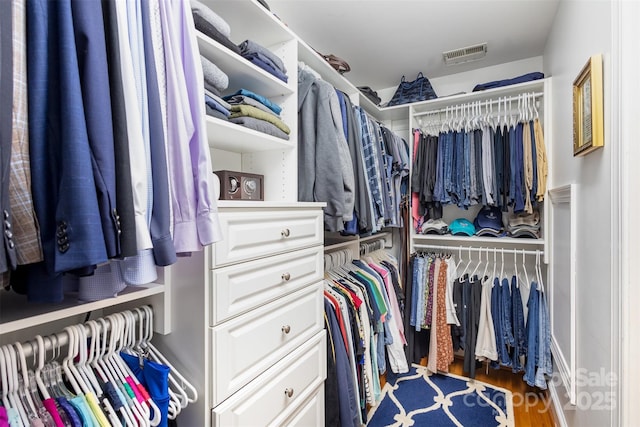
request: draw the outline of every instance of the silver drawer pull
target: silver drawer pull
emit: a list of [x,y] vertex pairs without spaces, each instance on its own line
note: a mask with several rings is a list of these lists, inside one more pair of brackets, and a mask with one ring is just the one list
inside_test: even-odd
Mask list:
[[283,325],[281,329],[284,334],[288,334],[289,333],[291,329],[290,325]]
[[290,230],[287,228],[286,228],[281,231],[281,233],[282,237],[286,238],[290,236]]
[[282,280],[287,281],[288,281],[292,278],[291,277],[290,273],[286,272],[287,273],[282,274]]
[[286,396],[290,398],[293,396],[294,392],[295,391],[291,388],[286,388],[284,392],[285,392]]

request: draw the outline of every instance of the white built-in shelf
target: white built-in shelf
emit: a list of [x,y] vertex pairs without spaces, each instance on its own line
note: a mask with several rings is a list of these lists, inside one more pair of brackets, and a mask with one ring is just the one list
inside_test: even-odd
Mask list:
[[261,6],[259,2],[255,0],[246,1],[232,0],[200,0],[225,20],[230,25],[232,42],[238,44],[247,39],[253,40],[258,42],[265,47],[273,49],[274,46],[292,40],[296,38],[295,34],[277,17],[268,10]]
[[422,244],[427,245],[432,244],[437,245],[466,246],[482,246],[511,248],[518,247],[525,247],[533,249],[544,247],[544,239],[519,238],[507,237],[469,236],[425,234],[413,234],[412,237],[414,244]]
[[80,302],[75,298],[67,298],[63,302],[55,304],[49,303],[31,303],[26,301],[26,296],[17,294],[13,292],[5,292],[0,295],[0,335],[35,326],[43,325],[50,322],[121,304],[164,293],[165,285],[155,283],[143,286],[130,286],[124,289],[117,297],[104,299],[92,302]]
[[234,93],[238,90],[243,88],[268,98],[279,97],[292,94],[294,91],[288,84],[245,59],[209,37],[203,33],[197,32],[197,38],[201,54],[212,62],[222,70],[229,78],[229,86],[225,94],[229,94]]
[[299,39],[298,40],[298,59],[303,62],[315,71],[321,75],[323,80],[329,83],[337,89],[348,94],[355,93],[359,90],[343,76],[334,69],[327,61],[305,42]]
[[[487,90],[454,95],[425,101],[409,104],[414,115],[448,107],[454,105],[482,100],[513,96],[524,93],[535,92],[543,92],[545,84],[548,78],[531,81]],[[386,107],[390,109],[395,107]]]
[[292,141],[283,139],[214,117],[208,116],[206,118],[208,143],[209,141],[209,147],[237,153],[246,153],[275,150],[291,149],[295,147]]

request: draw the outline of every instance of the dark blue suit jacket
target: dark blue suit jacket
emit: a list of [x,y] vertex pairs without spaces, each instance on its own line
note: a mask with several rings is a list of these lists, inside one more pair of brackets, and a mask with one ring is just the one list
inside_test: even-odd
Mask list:
[[104,24],[100,0],[72,0],[71,4],[80,79],[88,137],[91,153],[92,166],[107,255],[111,258],[120,255],[118,212],[116,208],[116,175],[114,153],[114,142],[111,107]]
[[71,1],[27,0],[27,25],[29,29],[27,44],[29,103],[29,121],[33,199],[42,239],[44,262],[28,266],[25,277],[29,299],[39,301],[60,301],[63,297],[60,273],[101,263],[108,260],[92,165],[93,158],[88,135],[82,95],[74,31]]

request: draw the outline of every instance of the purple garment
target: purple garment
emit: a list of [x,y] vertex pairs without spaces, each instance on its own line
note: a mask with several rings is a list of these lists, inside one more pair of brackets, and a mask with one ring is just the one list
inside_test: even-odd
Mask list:
[[174,245],[177,253],[190,253],[221,239],[221,233],[214,190],[213,177],[205,125],[204,82],[198,46],[196,41],[194,24],[189,2],[177,0],[160,1],[160,8],[167,74],[167,125],[169,177],[174,219]]

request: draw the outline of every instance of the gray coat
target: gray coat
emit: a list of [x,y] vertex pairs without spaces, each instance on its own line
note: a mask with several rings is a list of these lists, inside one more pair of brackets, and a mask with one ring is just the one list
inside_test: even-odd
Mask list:
[[344,230],[343,222],[352,219],[354,204],[354,178],[353,169],[345,136],[343,131],[338,99],[335,90],[330,84],[319,79],[309,72],[299,68],[298,73],[298,104],[299,108],[298,141],[298,201],[309,201],[324,202],[328,205],[324,209],[325,230],[334,232]]

